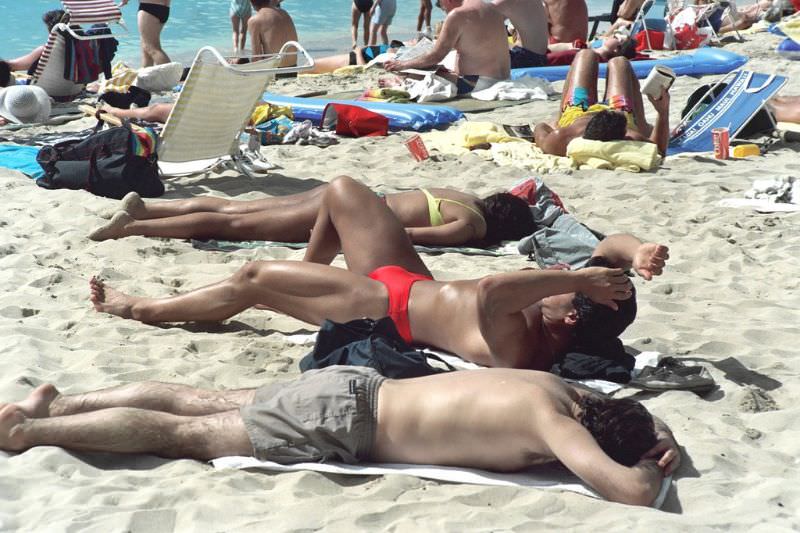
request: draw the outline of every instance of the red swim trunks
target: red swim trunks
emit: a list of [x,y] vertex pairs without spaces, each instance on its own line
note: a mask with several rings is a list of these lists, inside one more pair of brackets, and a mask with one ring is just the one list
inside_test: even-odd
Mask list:
[[382,283],[387,287],[389,303],[387,314],[394,322],[401,337],[409,344],[413,343],[408,315],[408,301],[411,288],[414,283],[421,280],[432,280],[433,278],[428,276],[412,273],[399,266],[390,265],[379,267],[369,274],[370,278]]

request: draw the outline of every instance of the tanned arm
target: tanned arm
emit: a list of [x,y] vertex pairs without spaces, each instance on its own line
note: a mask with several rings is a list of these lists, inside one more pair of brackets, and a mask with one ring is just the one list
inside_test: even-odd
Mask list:
[[550,453],[603,497],[611,501],[633,505],[650,505],[658,495],[663,477],[663,472],[654,459],[642,459],[635,466],[627,467],[618,463],[606,455],[586,428],[573,418],[561,414],[554,413],[543,415],[543,420],[538,421],[538,427],[547,427],[540,434],[549,449]]
[[661,95],[657,100],[648,95],[650,101],[657,112],[657,115],[654,127],[650,137],[650,141],[657,145],[659,152],[662,156],[666,155],[670,135],[669,126],[669,112],[670,96],[667,90],[663,90]]
[[458,11],[453,11],[446,16],[441,32],[430,52],[416,58],[406,61],[401,61],[391,60],[384,63],[384,68],[388,71],[395,71],[414,68],[424,68],[436,65],[445,58],[445,57],[451,50],[456,48],[460,36],[462,24],[460,22],[461,15]]
[[427,227],[418,227],[406,228],[406,232],[415,244],[442,246],[455,246],[463,244],[476,239],[476,229],[472,224],[465,220],[457,220],[439,226]]
[[593,252],[593,256],[601,256],[608,260],[614,267],[626,270],[633,267],[634,271],[647,280],[662,273],[666,262],[669,258],[669,251],[666,246],[654,243],[644,243],[634,236],[629,234],[616,234],[607,237],[599,243]]
[[527,331],[527,323],[523,310],[549,296],[579,291],[586,294],[595,301],[616,309],[618,304],[613,300],[623,300],[631,296],[631,283],[622,269],[591,267],[576,271],[528,270],[489,275],[478,282],[478,300],[479,328],[491,351],[492,360],[484,362],[490,366],[524,368],[531,368],[533,363],[530,359],[527,343],[519,342],[520,331]]

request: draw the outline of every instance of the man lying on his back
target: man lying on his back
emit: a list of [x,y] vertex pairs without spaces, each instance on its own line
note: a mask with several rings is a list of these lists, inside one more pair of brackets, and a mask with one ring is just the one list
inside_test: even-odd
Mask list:
[[38,387],[21,403],[0,405],[0,449],[19,452],[35,446],[54,445],[76,450],[124,453],[153,453],[161,456],[204,460],[233,455],[252,455],[263,460],[290,463],[331,459],[353,463],[363,461],[445,465],[509,471],[558,460],[608,500],[648,506],[656,497],[664,475],[670,474],[680,463],[679,450],[667,427],[637,402],[629,399],[606,399],[572,387],[551,374],[534,371],[499,369],[454,372],[404,380],[388,380],[366,367],[335,366],[306,373],[294,381],[274,383],[250,390],[212,391],[154,382],[128,384],[87,394],[61,395],[51,384]]

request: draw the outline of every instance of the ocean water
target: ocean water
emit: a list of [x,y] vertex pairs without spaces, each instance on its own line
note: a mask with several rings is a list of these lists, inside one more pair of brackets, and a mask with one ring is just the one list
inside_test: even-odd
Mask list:
[[[172,59],[189,63],[199,47],[211,44],[225,53],[231,51],[231,24],[228,16],[229,0],[173,0],[170,17],[162,34],[162,46]],[[328,55],[347,51],[350,47],[350,18],[351,0],[284,0],[282,5],[293,17],[301,43],[314,55]],[[44,43],[47,37],[45,25],[41,22],[41,16],[46,10],[59,8],[61,3],[51,0],[0,0],[0,58],[17,57]],[[138,32],[136,26],[137,0],[131,0],[123,9],[123,18],[130,32],[120,38],[120,47],[116,56],[135,66],[139,64]],[[419,4],[418,0],[398,0],[398,9],[390,30],[390,38],[407,38],[414,34]],[[600,13],[609,8],[611,0],[589,0],[589,13]],[[444,19],[444,12],[434,7],[433,21]]]

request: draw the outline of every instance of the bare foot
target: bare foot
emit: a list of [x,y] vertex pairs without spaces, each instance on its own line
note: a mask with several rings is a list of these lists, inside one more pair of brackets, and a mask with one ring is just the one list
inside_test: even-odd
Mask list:
[[27,419],[24,412],[18,405],[12,404],[8,404],[0,408],[0,449],[8,451],[21,451],[25,449],[24,437],[22,429],[23,424]]
[[16,403],[27,417],[34,418],[46,418],[50,416],[50,405],[60,394],[58,390],[51,384],[43,384],[33,390],[25,400]]
[[147,211],[145,203],[137,192],[129,192],[121,201],[121,209],[133,218],[138,220],[146,218],[146,213]]
[[140,299],[125,294],[105,286],[103,281],[94,276],[90,280],[90,299],[94,307],[97,311],[107,313],[125,318],[132,318],[132,311],[133,305]]
[[114,239],[126,236],[123,229],[130,223],[134,222],[134,218],[125,211],[118,211],[111,219],[108,223],[96,229],[89,234],[88,238],[95,241],[103,241],[109,239]]

